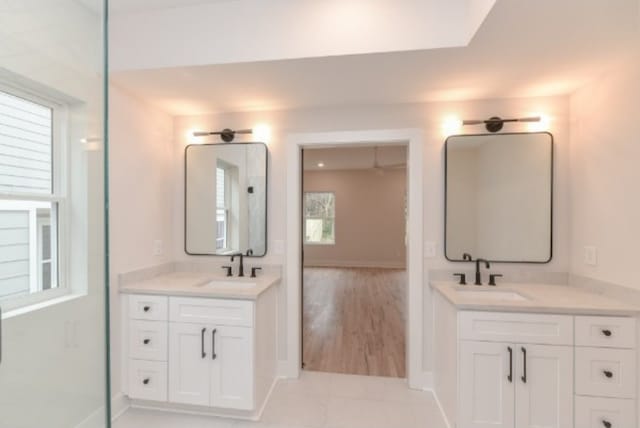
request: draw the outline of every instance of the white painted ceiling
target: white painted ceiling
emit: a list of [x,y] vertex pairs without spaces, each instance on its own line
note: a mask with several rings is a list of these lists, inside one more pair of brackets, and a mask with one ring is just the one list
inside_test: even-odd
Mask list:
[[568,94],[640,51],[638,0],[499,0],[467,47],[347,56],[118,72],[112,73],[112,79],[121,86],[174,115],[187,115],[239,111],[304,108],[352,105],[448,101],[510,97],[546,96]]
[[[391,145],[389,146],[346,147],[334,148],[306,149],[304,152],[303,163],[305,171],[360,170],[368,170],[373,169],[377,165],[377,170],[398,169],[406,168],[407,156],[406,146]],[[323,165],[321,168],[319,164]]]

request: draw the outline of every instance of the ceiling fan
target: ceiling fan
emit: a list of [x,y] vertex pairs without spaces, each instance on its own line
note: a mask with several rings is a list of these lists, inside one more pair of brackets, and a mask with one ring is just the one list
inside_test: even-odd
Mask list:
[[380,165],[378,158],[378,146],[374,147],[374,159],[373,170],[377,172],[382,172],[382,173],[386,170],[401,169],[406,168],[406,162],[397,163],[393,164],[385,165]]

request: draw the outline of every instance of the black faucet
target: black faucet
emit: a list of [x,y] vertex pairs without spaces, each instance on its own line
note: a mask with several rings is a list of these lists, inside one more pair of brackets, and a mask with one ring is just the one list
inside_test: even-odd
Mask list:
[[244,267],[243,260],[244,256],[241,252],[236,254],[231,255],[231,262],[233,262],[236,256],[239,256],[240,257],[239,264],[239,268],[238,277],[244,277]]
[[480,264],[482,262],[484,262],[486,268],[488,269],[490,268],[490,264],[487,260],[480,258],[479,258],[475,260],[476,265],[475,280],[474,284],[480,286],[478,285],[482,285],[481,279]]
[[471,254],[467,253],[463,253],[463,260],[466,261],[471,261],[469,262],[473,261]]

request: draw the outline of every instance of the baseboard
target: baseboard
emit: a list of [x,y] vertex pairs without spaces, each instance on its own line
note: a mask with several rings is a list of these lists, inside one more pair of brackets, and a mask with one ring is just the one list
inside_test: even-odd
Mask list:
[[281,379],[295,379],[299,377],[300,370],[296,370],[296,368],[292,366],[288,360],[278,360],[277,367],[277,377]]
[[105,415],[105,407],[103,406],[94,412],[81,422],[74,428],[104,428],[106,420]]
[[426,371],[422,373],[421,379],[422,389],[425,391],[433,391],[434,387],[433,372],[427,371]]
[[324,267],[329,268],[333,267],[338,268],[371,268],[394,269],[405,269],[407,265],[401,262],[377,261],[360,261],[338,260],[311,261],[307,260],[304,267]]
[[128,410],[130,406],[130,402],[129,398],[122,393],[118,393],[112,397],[111,406],[111,418],[113,422]]

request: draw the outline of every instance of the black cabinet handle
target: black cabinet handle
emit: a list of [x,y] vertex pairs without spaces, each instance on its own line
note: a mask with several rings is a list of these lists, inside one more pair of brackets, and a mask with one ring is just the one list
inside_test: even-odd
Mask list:
[[144,312],[148,312],[150,310],[150,306],[144,306],[143,309]]
[[602,332],[602,334],[607,337],[613,336],[612,335],[612,334],[611,330],[607,329],[603,329]]
[[523,375],[521,378],[521,379],[523,383],[527,383],[527,352],[525,348],[521,346],[521,350],[523,355]]
[[201,357],[202,359],[206,358],[206,353],[204,347],[204,337],[206,330],[206,328],[202,328],[201,333]]
[[608,370],[604,370],[603,373],[606,377],[610,379],[611,378],[613,377],[613,373],[612,372]]
[[217,356],[215,352],[215,337],[217,330],[218,329],[213,329],[212,332],[212,360],[214,360],[218,357]]
[[144,386],[145,385],[149,384],[150,380],[149,378],[145,378],[143,381]]
[[509,345],[508,349],[509,355],[509,374],[507,378],[510,383],[514,382],[513,381],[513,351],[511,347]]
[[612,423],[606,420],[602,420],[602,423],[605,428],[610,428],[612,427]]
[[150,343],[150,339],[144,339],[143,342],[144,345],[148,345]]

